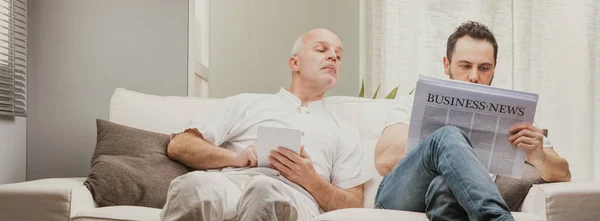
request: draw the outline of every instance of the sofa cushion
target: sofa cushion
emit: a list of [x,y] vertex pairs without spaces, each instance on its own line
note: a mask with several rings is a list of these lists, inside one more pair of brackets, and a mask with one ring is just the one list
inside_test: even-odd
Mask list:
[[509,207],[511,211],[520,211],[522,205],[524,200],[530,189],[534,184],[539,184],[546,183],[540,176],[539,172],[536,168],[531,165],[526,163],[523,168],[523,173],[521,179],[509,178],[511,177],[497,176],[495,182],[495,183],[498,188],[501,195]]
[[[404,211],[377,209],[359,208],[353,208],[349,209],[345,209],[337,210],[322,214],[314,218],[313,221],[362,221],[366,220],[389,221],[426,221],[428,220],[425,214],[421,213]],[[518,221],[543,221],[544,219],[532,214],[513,212],[513,217]]]
[[72,217],[71,220],[76,221],[86,221],[109,220],[135,220],[156,221],[160,220],[160,209],[150,208],[146,207],[128,206],[112,206],[110,207],[97,208],[81,212]]
[[187,168],[183,165],[166,157],[166,148],[169,142],[169,135],[150,132],[117,124],[102,120],[97,120],[97,144],[92,159],[90,172],[84,184],[91,192],[95,202],[100,206],[132,205],[161,208],[166,201],[167,193],[171,180],[188,172]]

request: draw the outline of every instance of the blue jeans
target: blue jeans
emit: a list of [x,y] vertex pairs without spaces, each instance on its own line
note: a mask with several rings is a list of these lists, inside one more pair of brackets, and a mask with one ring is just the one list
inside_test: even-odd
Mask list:
[[394,169],[383,178],[375,198],[375,204],[377,208],[421,212],[425,212],[429,220],[491,220],[514,220],[506,204],[490,176],[487,170],[477,158],[467,137],[460,129],[452,126],[446,126],[437,130],[432,134],[415,149],[407,154]]

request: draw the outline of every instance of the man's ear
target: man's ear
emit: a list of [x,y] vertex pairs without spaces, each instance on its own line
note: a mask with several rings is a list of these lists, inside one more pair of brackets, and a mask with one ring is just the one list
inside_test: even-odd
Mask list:
[[299,71],[299,67],[298,63],[297,56],[293,56],[289,58],[288,63],[289,66],[292,70],[292,72],[297,72]]
[[445,56],[443,59],[444,71],[447,76],[449,76],[450,72],[449,73],[450,69],[450,63],[449,59]]

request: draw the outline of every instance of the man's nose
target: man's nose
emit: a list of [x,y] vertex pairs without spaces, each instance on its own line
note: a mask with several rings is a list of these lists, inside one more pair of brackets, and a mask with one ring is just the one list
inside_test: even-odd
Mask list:
[[328,51],[326,55],[327,56],[326,59],[329,60],[334,61],[334,63],[337,59],[337,54],[336,56],[335,51],[329,50]]
[[472,68],[474,69],[470,70],[468,77],[469,82],[474,83],[478,83],[479,77],[479,75],[476,68]]

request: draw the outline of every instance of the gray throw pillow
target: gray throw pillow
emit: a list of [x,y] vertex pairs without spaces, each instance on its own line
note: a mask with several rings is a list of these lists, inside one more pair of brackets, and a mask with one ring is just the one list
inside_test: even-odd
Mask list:
[[183,165],[170,159],[166,154],[166,149],[169,142],[169,136],[165,134],[155,133],[121,125],[98,119],[96,120],[97,128],[97,144],[91,162],[90,172],[84,184],[90,191],[96,203],[100,206],[109,206],[126,205],[162,208],[166,201],[168,188],[173,179],[188,172],[187,168]]
[[519,211],[525,198],[533,184],[538,184],[547,183],[540,177],[539,172],[536,168],[526,162],[523,169],[523,174],[521,179],[517,179],[508,177],[498,176],[496,178],[495,183],[498,188],[501,195],[509,207],[511,211]]

